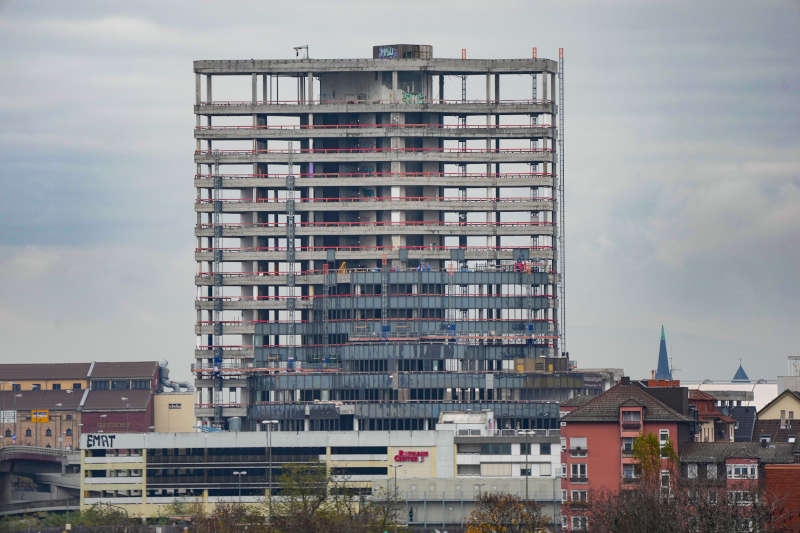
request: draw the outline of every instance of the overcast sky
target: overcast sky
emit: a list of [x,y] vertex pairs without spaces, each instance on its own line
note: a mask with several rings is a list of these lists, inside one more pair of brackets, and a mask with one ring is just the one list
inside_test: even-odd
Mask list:
[[193,137],[194,59],[291,58],[293,45],[309,43],[312,57],[369,57],[372,44],[432,43],[435,56],[456,57],[463,46],[471,57],[529,57],[533,45],[542,57],[557,57],[558,46],[566,48],[567,344],[572,357],[583,367],[622,367],[633,377],[645,377],[656,364],[660,327],[664,323],[677,378],[731,378],[740,358],[752,378],[785,374],[786,356],[800,351],[800,2],[593,2],[305,1],[299,2],[0,2],[0,257],[0,341],[3,362],[168,359],[174,377],[188,377],[194,346]]

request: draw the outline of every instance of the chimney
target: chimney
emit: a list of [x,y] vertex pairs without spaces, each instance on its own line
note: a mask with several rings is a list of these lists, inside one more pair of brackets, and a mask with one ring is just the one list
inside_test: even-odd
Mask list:
[[622,376],[619,384],[628,385],[630,384],[630,378],[627,376]]

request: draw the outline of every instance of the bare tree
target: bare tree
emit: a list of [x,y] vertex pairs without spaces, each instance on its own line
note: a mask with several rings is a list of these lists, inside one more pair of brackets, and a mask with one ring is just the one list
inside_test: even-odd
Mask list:
[[468,533],[534,533],[542,531],[549,525],[549,521],[542,516],[539,505],[529,500],[522,500],[512,495],[503,493],[488,493],[481,496],[476,509],[471,513],[466,525]]

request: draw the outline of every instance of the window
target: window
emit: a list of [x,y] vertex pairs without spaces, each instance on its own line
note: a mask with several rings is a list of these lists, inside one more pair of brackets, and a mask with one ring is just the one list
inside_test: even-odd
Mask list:
[[532,474],[532,469],[529,467],[524,467],[520,469],[520,473],[521,477],[530,477]]
[[111,380],[111,390],[130,390],[130,380]]
[[571,516],[572,524],[572,531],[586,531],[588,523],[587,517],[583,516]]
[[51,429],[47,428],[45,432],[45,436],[50,437],[52,436],[52,432]]
[[567,476],[567,465],[564,463],[562,463],[561,466],[561,476],[562,478],[566,478]]
[[32,432],[30,428],[27,428],[25,432],[25,436],[28,437],[32,436]]
[[637,466],[639,465],[631,464],[623,464],[623,480],[634,480],[639,479],[639,472]]
[[10,429],[6,429],[5,432],[5,437],[9,438],[13,435],[12,434]]
[[61,389],[61,385],[59,384],[53,384],[52,386],[52,390],[56,391],[60,391]]
[[664,449],[666,445],[670,438],[670,433],[668,429],[659,429],[659,446],[662,452],[660,456],[664,457]]
[[628,437],[626,437],[622,439],[622,450],[624,454],[632,454],[633,452],[633,448],[634,438]]
[[529,443],[521,443],[520,446],[520,454],[523,455],[530,455],[531,453],[531,444]]
[[788,418],[791,420],[795,419],[794,418],[794,413],[793,411],[789,411],[788,414]]
[[481,444],[481,455],[511,455],[511,443],[491,443],[489,444]]
[[20,391],[21,389],[21,384],[13,383],[12,384],[12,391]]
[[640,411],[622,411],[622,418],[623,422],[640,422]]
[[569,441],[570,447],[570,456],[575,457],[585,457],[587,454],[587,437],[571,437]]
[[109,390],[109,381],[107,380],[94,380],[91,382],[91,386],[93,390]]
[[560,440],[561,450],[562,452],[566,452],[566,437],[561,437]]
[[574,463],[570,465],[571,467],[571,481],[576,482],[585,482],[588,480],[587,475],[587,465],[584,463]]
[[667,470],[662,470],[660,476],[660,490],[662,496],[669,496],[671,492],[670,483],[670,472]]
[[749,505],[754,503],[755,499],[753,493],[748,491],[728,491],[728,499],[729,503],[733,504],[742,505]]
[[132,382],[132,389],[137,390],[149,390],[151,385],[150,380],[144,379],[133,379]]
[[581,502],[586,502],[587,500],[587,491],[585,490],[575,490],[571,491],[571,501],[576,502],[574,501]]
[[457,475],[462,476],[481,476],[480,465],[465,465],[457,465]]
[[65,420],[67,421],[71,421],[72,419],[72,414],[66,414],[65,416]]
[[41,384],[37,383],[33,383],[31,387],[31,390],[36,391],[41,390]]
[[72,436],[72,429],[68,428],[67,430],[66,428],[65,435],[68,436]]
[[182,408],[182,404],[180,403],[169,403],[168,405],[168,409],[180,409]]
[[716,490],[710,490],[708,494],[708,499],[710,503],[715,504],[717,503],[717,494]]
[[714,463],[709,463],[706,467],[706,475],[707,479],[716,479],[717,477],[717,465]]
[[750,464],[727,464],[727,477],[730,479],[757,479],[757,466]]
[[550,476],[552,473],[552,465],[549,463],[541,463],[539,467],[539,472],[541,476]]
[[561,500],[562,502],[566,502],[567,500],[567,494],[568,494],[567,490],[563,489],[561,491]]
[[697,463],[689,463],[687,466],[687,478],[690,479],[696,479],[698,474],[698,467]]
[[541,443],[540,446],[540,455],[551,455],[551,444],[549,443]]
[[[561,527],[563,531],[567,531],[569,522],[568,520],[568,516],[563,516],[562,514],[561,519]],[[564,491],[562,492],[567,492],[565,491]]]
[[75,390],[81,390],[82,388],[82,384],[78,382],[79,383],[73,383],[72,385],[72,389]]
[[786,417],[786,410],[781,410],[780,413],[780,417],[781,419],[785,419]]

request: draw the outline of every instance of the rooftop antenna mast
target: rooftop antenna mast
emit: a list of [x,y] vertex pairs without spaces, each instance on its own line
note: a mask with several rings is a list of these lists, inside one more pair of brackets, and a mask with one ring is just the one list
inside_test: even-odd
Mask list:
[[558,114],[558,162],[559,166],[558,173],[559,218],[558,237],[559,241],[558,254],[560,281],[559,289],[560,295],[560,322],[561,352],[567,354],[566,331],[566,301],[565,278],[565,195],[564,130],[564,49],[559,47],[558,80],[559,101]]

